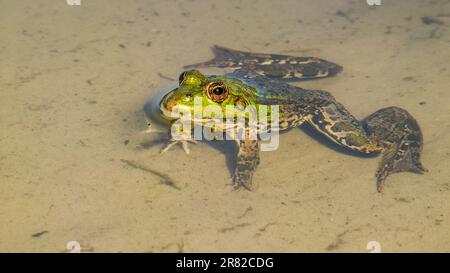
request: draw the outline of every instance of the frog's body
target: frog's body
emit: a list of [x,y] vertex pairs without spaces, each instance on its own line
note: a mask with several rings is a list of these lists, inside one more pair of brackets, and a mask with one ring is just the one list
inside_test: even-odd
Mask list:
[[[295,57],[280,55],[256,54],[232,50],[216,46],[214,48],[215,58],[207,62],[187,67],[213,66],[223,68],[233,68],[234,71],[223,76],[205,76],[196,70],[190,70],[180,74],[180,86],[164,96],[160,103],[161,114],[167,118],[176,107],[190,110],[194,110],[194,98],[200,98],[202,106],[214,105],[229,113],[232,105],[232,115],[237,117],[245,107],[252,106],[256,107],[278,105],[279,109],[278,129],[283,130],[299,126],[306,122],[329,139],[341,146],[363,154],[369,154],[382,152],[383,158],[377,173],[377,188],[380,192],[385,179],[390,173],[405,171],[422,173],[425,169],[420,162],[420,154],[422,146],[422,135],[415,119],[404,110],[396,107],[386,108],[378,111],[362,121],[358,120],[345,109],[332,95],[325,91],[304,89],[290,85],[286,82],[332,76],[342,70],[340,66],[318,58]],[[236,139],[239,146],[237,165],[233,179],[236,186],[251,189],[252,174],[259,163],[259,140],[251,138],[246,131],[245,138]],[[215,116],[202,116],[201,124],[205,124]],[[169,147],[180,141],[171,140]],[[182,142],[185,149],[186,139]]]

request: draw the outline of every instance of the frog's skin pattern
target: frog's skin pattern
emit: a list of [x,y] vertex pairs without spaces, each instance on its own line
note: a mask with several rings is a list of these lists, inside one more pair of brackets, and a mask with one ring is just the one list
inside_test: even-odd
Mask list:
[[[385,179],[389,174],[408,171],[422,173],[426,171],[420,160],[423,141],[422,133],[416,121],[407,111],[397,107],[390,107],[379,110],[361,121],[356,118],[328,92],[319,90],[309,90],[287,84],[289,82],[314,79],[333,76],[342,70],[342,66],[314,57],[298,57],[245,52],[214,46],[213,50],[215,57],[210,61],[184,67],[188,69],[203,67],[231,68],[233,71],[224,75],[205,76],[196,70],[185,71],[180,76],[180,86],[164,96],[160,103],[161,114],[168,118],[168,113],[176,106],[188,109],[193,109],[193,97],[201,96],[203,106],[216,105],[223,108],[233,104],[237,109],[251,105],[258,107],[262,105],[279,105],[280,109],[279,131],[299,126],[306,122],[333,142],[352,151],[363,154],[382,153],[381,162],[376,172],[377,190],[381,193]],[[238,145],[237,164],[233,178],[235,188],[242,187],[252,190],[252,176],[260,161],[259,154],[259,141],[247,137],[242,140],[235,140]],[[218,94],[210,92],[218,86],[222,88]],[[203,123],[207,122],[208,116],[203,116]],[[187,147],[186,141],[182,141],[183,147]],[[177,142],[172,140],[170,146]]]
[[377,183],[377,189],[380,193],[386,178],[390,173],[404,172],[408,171],[421,174],[427,170],[421,163],[420,158],[423,140],[422,134],[419,126],[414,118],[406,111],[397,107],[388,107],[377,111],[362,121],[366,131],[376,142],[385,149],[382,155],[382,160],[376,173]]
[[342,70],[342,66],[314,57],[298,57],[283,55],[268,54],[244,52],[221,47],[216,45],[212,48],[215,58],[207,62],[185,66],[186,69],[202,67],[214,67],[240,69],[245,68],[247,71],[270,78],[281,79],[284,81],[294,81],[314,79],[333,76]]

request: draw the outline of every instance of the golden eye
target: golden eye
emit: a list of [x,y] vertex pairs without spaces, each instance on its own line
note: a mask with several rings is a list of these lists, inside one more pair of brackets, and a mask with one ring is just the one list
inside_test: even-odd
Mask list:
[[187,72],[184,72],[180,74],[179,79],[179,85],[181,85],[185,79],[186,73]]
[[221,82],[213,82],[206,86],[208,97],[215,102],[220,103],[224,101],[228,96],[228,90],[225,85]]

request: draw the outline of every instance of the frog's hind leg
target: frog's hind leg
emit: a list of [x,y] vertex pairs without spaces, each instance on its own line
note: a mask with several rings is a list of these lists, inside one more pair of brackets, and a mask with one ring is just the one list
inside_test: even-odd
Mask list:
[[215,45],[212,49],[214,54],[214,58],[206,62],[185,66],[185,68],[214,67],[239,69],[271,78],[286,81],[295,81],[308,80],[333,76],[342,71],[342,67],[334,63],[315,57],[299,57],[284,55],[244,52]]
[[421,163],[421,154],[423,143],[422,133],[417,122],[406,110],[396,107],[389,107],[377,111],[362,121],[365,129],[370,137],[379,143],[384,149],[381,162],[376,173],[377,185],[377,189],[380,193],[387,176],[393,173],[406,172],[422,173],[427,171]]
[[[360,121],[358,120],[345,109],[343,105],[335,101],[327,92],[321,91],[316,91],[315,97],[317,101],[317,104],[323,104],[314,108],[305,119],[312,127],[337,144],[352,151],[364,154],[371,154],[379,152],[383,149],[369,137],[363,127]],[[329,99],[321,101],[320,96],[325,96]]]

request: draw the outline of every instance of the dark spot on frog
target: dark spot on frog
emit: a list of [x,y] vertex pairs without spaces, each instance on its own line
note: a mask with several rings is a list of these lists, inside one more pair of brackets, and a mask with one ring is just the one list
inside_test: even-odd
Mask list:
[[419,105],[425,105],[427,103],[424,101],[420,102],[419,101]]
[[126,48],[126,46],[122,44],[117,45],[122,48]]
[[123,141],[124,145],[128,145],[130,141],[127,139]]
[[88,79],[90,80],[86,80],[86,83],[91,86],[93,85],[92,80]]
[[90,104],[97,104],[97,101],[93,100],[87,102]]
[[408,77],[405,77],[401,80],[408,81],[415,81],[415,78],[411,76],[406,76]]
[[301,73],[305,76],[315,76],[317,73],[318,75],[319,69],[313,66],[306,66],[308,67],[304,67],[301,71]]
[[48,231],[46,230],[40,232],[30,235],[34,238],[38,238],[48,233]]

